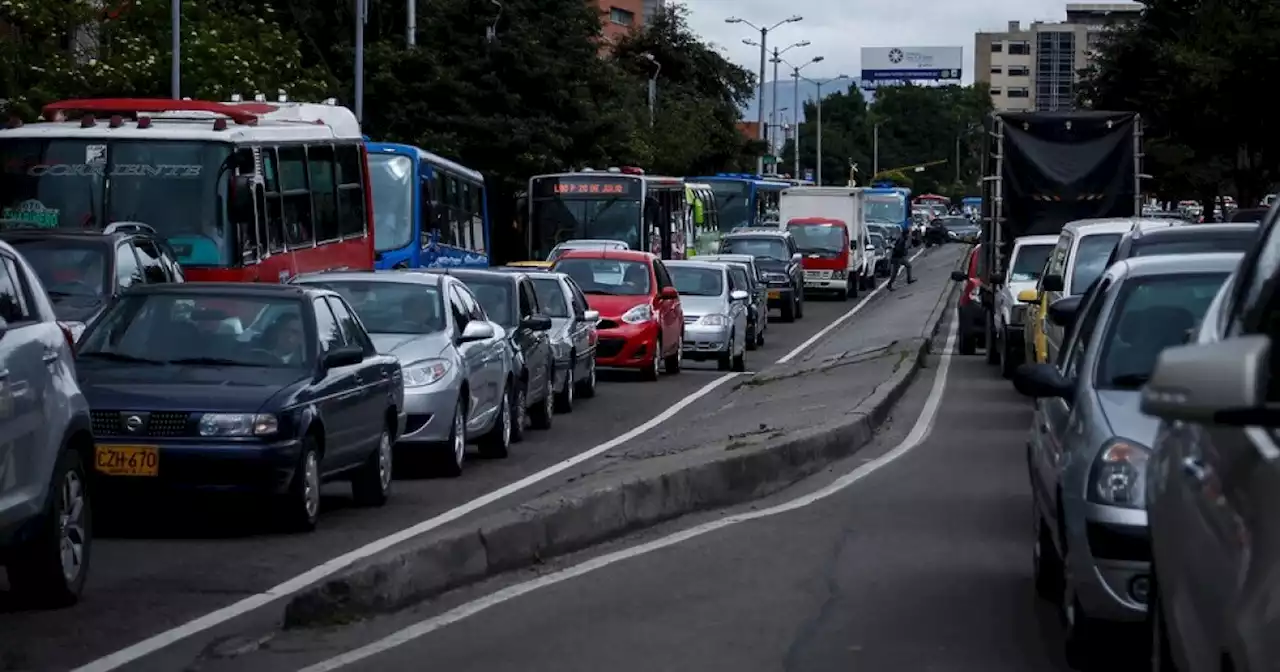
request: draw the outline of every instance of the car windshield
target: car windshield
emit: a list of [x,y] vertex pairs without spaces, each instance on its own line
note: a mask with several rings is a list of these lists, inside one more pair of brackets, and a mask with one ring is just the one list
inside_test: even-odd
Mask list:
[[786,228],[793,236],[800,251],[806,253],[812,252],[823,253],[841,253],[844,249],[844,227],[824,224],[791,224]]
[[1119,233],[1086,235],[1082,237],[1076,248],[1073,265],[1070,295],[1079,295],[1084,293],[1095,280],[1106,270],[1106,266],[1112,252],[1121,237]]
[[558,261],[553,270],[566,274],[573,279],[582,291],[587,294],[635,296],[650,294],[650,271],[646,262],[603,259],[568,258]]
[[1014,282],[1026,282],[1037,281],[1040,277],[1049,257],[1056,245],[1051,244],[1023,245],[1015,252],[1015,256],[1010,273],[1010,280]]
[[538,300],[542,314],[547,317],[556,318],[571,318],[571,312],[559,280],[554,277],[534,277],[532,281],[536,296]]
[[759,237],[733,236],[725,238],[722,242],[720,252],[728,254],[747,254],[757,258],[764,258],[787,262],[790,258],[787,246],[783,240],[773,236]]
[[[170,292],[127,295],[113,304],[77,347],[77,358],[84,360],[108,360],[142,363],[306,368],[311,366],[315,355],[314,336],[308,336],[300,300],[228,294],[197,293]],[[254,324],[255,328],[246,331],[244,324]]]
[[439,288],[419,283],[370,280],[318,281],[312,282],[303,280],[302,284],[319,285],[339,293],[355,311],[368,332],[378,334],[428,334],[445,330],[444,309]]
[[1227,273],[1199,273],[1132,279],[1125,283],[1114,307],[1107,334],[1103,338],[1097,379],[1099,388],[1137,389],[1148,381],[1162,349],[1186,343],[1191,331],[1199,322],[1227,276]]
[[55,306],[67,300],[74,302],[78,299],[102,300],[112,285],[108,274],[109,268],[106,256],[109,246],[73,240],[53,238],[45,239],[18,238],[6,239],[27,261],[39,277]]
[[1131,255],[1137,257],[1148,256],[1226,252],[1247,252],[1255,243],[1258,236],[1256,230],[1225,235],[1221,234],[1195,236],[1186,240],[1164,241],[1136,245]]
[[413,172],[413,162],[409,157],[393,154],[383,154],[370,152],[368,161],[374,217],[376,251],[387,251],[400,249],[413,242],[413,197],[414,193]]
[[470,278],[460,278],[472,292],[490,320],[508,328],[514,327],[516,323],[515,297],[514,293],[515,285],[509,278]]
[[667,269],[677,290],[681,295],[700,296],[720,296],[723,292],[724,287],[723,272],[718,269],[712,269],[682,266],[669,264]]
[[871,196],[866,200],[865,216],[868,221],[882,222],[900,225],[906,218],[906,208],[903,198],[897,195],[890,196]]

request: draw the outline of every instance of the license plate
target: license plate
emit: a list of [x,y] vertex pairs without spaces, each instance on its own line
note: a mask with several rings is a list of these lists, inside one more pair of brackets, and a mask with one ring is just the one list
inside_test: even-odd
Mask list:
[[95,467],[98,472],[114,476],[131,476],[154,477],[158,475],[158,446],[124,445],[96,445],[95,450]]
[[781,299],[781,294],[780,290],[768,290],[768,299]]

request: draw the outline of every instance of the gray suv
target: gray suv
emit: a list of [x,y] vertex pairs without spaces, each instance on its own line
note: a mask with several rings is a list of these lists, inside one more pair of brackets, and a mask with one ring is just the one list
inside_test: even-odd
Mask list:
[[36,273],[10,245],[0,241],[0,561],[6,568],[11,589],[22,602],[35,606],[66,606],[78,601],[89,569],[92,529],[88,471],[94,449],[89,409],[76,381],[71,331],[56,321],[52,305]]

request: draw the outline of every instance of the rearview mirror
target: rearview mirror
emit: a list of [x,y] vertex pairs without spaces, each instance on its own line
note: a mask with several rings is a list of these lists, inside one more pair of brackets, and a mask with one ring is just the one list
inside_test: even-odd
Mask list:
[[1083,296],[1073,296],[1057,300],[1048,306],[1048,316],[1050,321],[1057,326],[1065,328],[1070,328],[1073,324],[1076,318]]
[[1018,302],[1029,304],[1037,303],[1040,299],[1040,295],[1038,291],[1034,289],[1024,289],[1018,293],[1016,298]]
[[495,335],[495,330],[492,324],[488,322],[480,320],[473,320],[468,322],[457,340],[459,344],[492,339]]
[[1235,426],[1280,427],[1280,410],[1265,402],[1266,378],[1270,369],[1270,338],[1264,335],[1248,335],[1214,343],[1168,347],[1161,352],[1151,377],[1142,392],[1141,411],[1163,419]]
[[550,329],[552,325],[552,319],[543,315],[533,315],[522,320],[521,325],[522,327],[536,331],[546,331]]
[[734,290],[730,292],[730,299],[733,301],[742,302],[747,300],[750,296],[747,291],[739,290]]
[[1064,282],[1062,276],[1055,274],[1051,274],[1043,277],[1041,284],[1041,289],[1044,291],[1064,291]]
[[673,287],[666,287],[661,290],[659,297],[665,299],[678,299],[679,295],[678,291]]
[[583,313],[582,317],[582,321],[592,323],[598,323],[600,318],[599,312],[594,310],[588,310]]
[[1021,365],[1016,369],[1012,380],[1016,389],[1019,393],[1032,398],[1060,398],[1070,401],[1074,394],[1074,385],[1062,375],[1055,365],[1047,363],[1030,363]]
[[802,254],[796,253],[791,256],[792,263],[802,263]]
[[958,282],[967,282],[969,278],[966,272],[956,270],[951,272],[951,280]]
[[355,346],[345,346],[331,350],[324,355],[323,362],[325,368],[329,369],[358,364],[364,360],[364,353],[362,348]]

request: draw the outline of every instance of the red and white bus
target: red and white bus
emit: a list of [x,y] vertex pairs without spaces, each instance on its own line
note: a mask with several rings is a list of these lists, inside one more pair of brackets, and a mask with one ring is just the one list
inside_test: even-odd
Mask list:
[[161,99],[93,99],[56,102],[44,108],[44,121],[0,130],[0,217],[25,220],[41,228],[101,229],[119,221],[140,222],[154,228],[173,248],[188,280],[208,281],[283,282],[300,273],[339,269],[372,269],[374,256],[372,215],[366,154],[359,124],[351,110],[332,104],[270,103],[260,98],[254,102],[215,102]]

